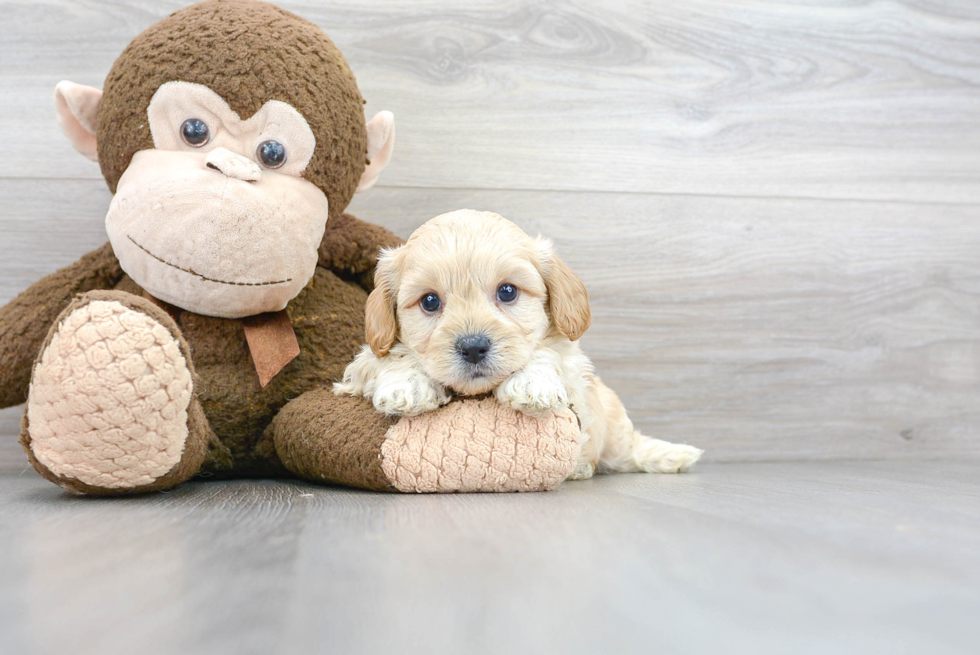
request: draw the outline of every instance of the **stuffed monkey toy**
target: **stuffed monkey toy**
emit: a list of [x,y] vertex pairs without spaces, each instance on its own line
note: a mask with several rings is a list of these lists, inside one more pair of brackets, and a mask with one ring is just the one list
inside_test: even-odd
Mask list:
[[32,465],[44,477],[73,493],[120,495],[168,489],[202,472],[221,477],[296,476],[313,481],[404,492],[540,490],[553,488],[571,472],[578,449],[579,427],[570,410],[534,419],[486,399],[462,400],[420,417],[397,419],[377,413],[367,400],[335,396],[330,389],[364,341],[364,307],[379,249],[401,243],[391,232],[343,213],[354,192],[371,188],[392,155],[394,116],[384,111],[365,123],[362,98],[342,54],[317,26],[272,5],[252,0],[211,0],[180,10],[140,34],[115,61],[102,91],[62,81],[54,92],[59,123],[76,150],[98,163],[114,196],[105,220],[110,242],[31,286],[0,310],[0,408],[27,402],[20,437]]

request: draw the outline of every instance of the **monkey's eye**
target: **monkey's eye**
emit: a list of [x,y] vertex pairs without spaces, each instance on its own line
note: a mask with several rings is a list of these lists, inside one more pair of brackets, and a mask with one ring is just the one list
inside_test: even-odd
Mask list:
[[438,311],[441,306],[441,302],[439,296],[434,293],[428,293],[421,298],[419,304],[424,311],[431,313]]
[[268,168],[273,169],[281,167],[286,162],[286,149],[282,144],[274,140],[268,140],[263,142],[257,147],[256,154],[261,163]]
[[210,134],[207,125],[202,121],[198,119],[189,119],[184,121],[181,127],[181,136],[185,143],[193,147],[200,147],[206,144],[210,139]]
[[505,283],[497,289],[497,299],[504,303],[509,303],[514,301],[517,297],[518,293],[517,289],[513,284]]

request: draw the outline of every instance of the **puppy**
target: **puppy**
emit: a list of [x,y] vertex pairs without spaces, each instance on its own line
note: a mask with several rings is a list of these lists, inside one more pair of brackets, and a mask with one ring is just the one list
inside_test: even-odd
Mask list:
[[370,398],[378,411],[391,415],[412,416],[444,406],[453,395],[478,395],[492,391],[499,402],[532,415],[568,406],[578,416],[583,437],[582,452],[571,479],[588,479],[595,472],[678,472],[687,470],[703,452],[694,447],[652,439],[635,431],[618,396],[601,382],[577,341],[592,323],[586,286],[555,253],[550,240],[530,237],[514,224],[495,213],[461,210],[437,216],[415,231],[404,246],[382,251],[375,275],[375,287],[366,304],[366,345],[346,370],[342,382],[335,383],[333,392]]

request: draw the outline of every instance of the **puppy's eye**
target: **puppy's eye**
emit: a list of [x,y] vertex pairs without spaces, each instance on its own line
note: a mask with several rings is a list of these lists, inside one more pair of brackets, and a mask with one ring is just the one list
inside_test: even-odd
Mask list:
[[506,303],[513,302],[517,297],[518,293],[517,288],[513,285],[508,283],[500,286],[497,291],[497,297],[499,301]]
[[199,119],[188,119],[183,122],[180,130],[181,136],[185,143],[193,147],[200,147],[209,142],[210,138],[209,129],[205,123]]
[[441,306],[440,298],[435,293],[428,293],[421,298],[419,304],[424,311],[431,313],[438,311]]

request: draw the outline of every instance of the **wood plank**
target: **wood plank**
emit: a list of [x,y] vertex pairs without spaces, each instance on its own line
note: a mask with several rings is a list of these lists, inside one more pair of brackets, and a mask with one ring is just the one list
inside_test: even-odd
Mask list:
[[37,477],[0,476],[0,535],[6,550],[0,561],[0,646],[6,653],[117,652],[165,653],[314,652],[325,648],[335,652],[638,653],[973,653],[978,638],[980,497],[975,465],[964,463],[795,463],[708,465],[693,474],[613,476],[563,485],[556,493],[419,497],[357,492],[296,483],[265,482],[191,483],[166,494],[107,500],[73,498]]
[[[381,183],[396,187],[504,188],[980,202],[980,4],[956,0],[860,3],[691,0],[687,2],[521,3],[512,0],[406,3],[359,0],[324,3],[307,0],[281,3],[324,26],[348,57],[368,101],[367,110],[393,109],[399,124],[396,157]],[[183,3],[46,0],[32,3],[2,2],[5,21],[0,30],[0,136],[9,155],[0,161],[0,177],[98,177],[98,167],[81,159],[65,144],[54,123],[50,95],[56,81],[65,78],[99,86],[114,59],[131,37]]]
[[104,220],[112,196],[102,181],[58,180],[20,180],[0,179],[0,198],[4,199],[0,212],[0,295],[0,302],[4,303],[42,276],[74,262],[83,254],[103,245],[107,241]]
[[[638,428],[654,436],[707,447],[709,458],[724,461],[809,458],[888,458],[937,459],[980,454],[978,393],[980,389],[980,276],[977,272],[980,232],[976,206],[615,194],[385,188],[356,199],[353,212],[404,235],[437,213],[464,207],[496,210],[531,231],[553,237],[566,261],[585,279],[593,300],[594,325],[582,342],[604,380],[621,395]],[[0,303],[41,275],[68,263],[105,240],[99,219],[109,199],[101,182],[0,181],[0,197],[7,198],[7,213],[0,216]],[[0,414],[0,434],[14,434],[20,417],[14,411]]]
[[31,469],[27,457],[16,439],[20,429],[20,422],[23,411],[23,406],[11,407],[13,408],[0,409],[0,474],[19,474]]

